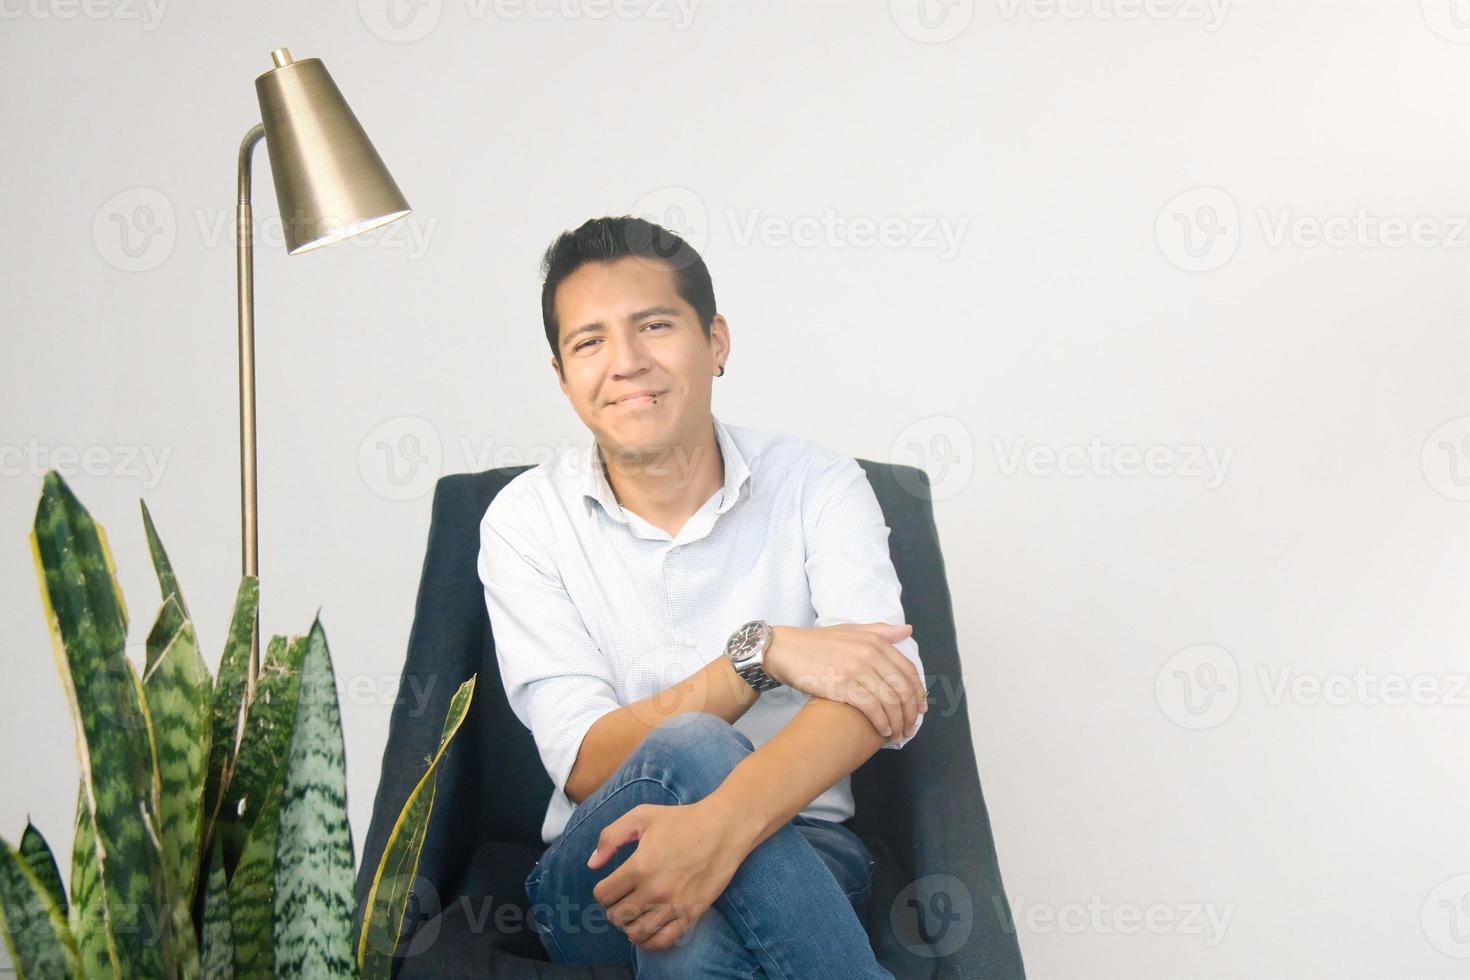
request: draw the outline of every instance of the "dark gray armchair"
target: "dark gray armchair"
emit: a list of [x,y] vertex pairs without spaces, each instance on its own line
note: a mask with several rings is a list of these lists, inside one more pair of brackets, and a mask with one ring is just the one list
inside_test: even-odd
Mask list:
[[[394,820],[434,752],[449,699],[463,679],[480,674],[472,708],[444,763],[397,963],[399,978],[629,978],[629,965],[579,966],[551,964],[527,919],[523,880],[541,853],[540,826],[552,789],[531,736],[509,709],[499,677],[489,621],[477,569],[479,521],[495,494],[526,465],[443,477],[436,487],[429,538],[399,700],[393,711],[371,823],[363,848],[357,888],[360,909]],[[977,771],[957,650],[952,605],[923,470],[859,459],[884,511],[905,613],[925,666],[931,704],[922,732],[901,751],[880,750],[851,776],[857,814],[846,824],[865,841],[877,862],[867,929],[880,963],[899,978],[963,977],[978,980],[1022,980],[1024,972]]]

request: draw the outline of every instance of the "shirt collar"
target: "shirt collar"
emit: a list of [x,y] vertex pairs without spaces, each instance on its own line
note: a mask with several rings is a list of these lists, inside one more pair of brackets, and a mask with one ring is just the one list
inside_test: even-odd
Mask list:
[[[621,523],[628,523],[627,516],[619,504],[607,478],[598,450],[595,435],[590,444],[581,451],[579,473],[581,493],[590,516],[594,501],[601,504],[605,512]],[[713,425],[724,466],[724,482],[722,496],[715,515],[723,514],[737,502],[741,490],[751,474],[747,464],[726,426],[712,413]]]

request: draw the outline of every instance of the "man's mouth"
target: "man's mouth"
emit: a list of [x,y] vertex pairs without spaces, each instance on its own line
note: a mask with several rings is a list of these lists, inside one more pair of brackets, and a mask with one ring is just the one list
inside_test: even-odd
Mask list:
[[654,402],[657,398],[662,396],[665,392],[654,392],[626,397],[613,403],[614,406],[625,406],[630,407],[650,404]]

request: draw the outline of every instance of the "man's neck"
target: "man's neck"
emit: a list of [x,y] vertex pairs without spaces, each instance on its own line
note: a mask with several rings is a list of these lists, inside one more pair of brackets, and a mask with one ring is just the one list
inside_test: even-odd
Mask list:
[[610,462],[598,443],[597,454],[614,495],[620,506],[674,536],[725,482],[724,459],[712,423],[702,430],[703,438],[657,451],[645,453],[614,453]]

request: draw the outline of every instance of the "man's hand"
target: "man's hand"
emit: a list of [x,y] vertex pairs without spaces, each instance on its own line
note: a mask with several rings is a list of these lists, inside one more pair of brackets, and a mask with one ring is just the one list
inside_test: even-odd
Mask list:
[[601,868],[623,845],[638,840],[636,850],[621,866],[593,887],[593,897],[608,910],[608,920],[626,933],[630,941],[642,949],[668,950],[722,894],[749,852],[732,814],[707,799],[692,804],[668,806],[642,803],[604,828],[587,867]]
[[912,634],[910,624],[878,624],[842,624],[819,628],[773,626],[773,638],[765,658],[764,671],[782,683],[811,695],[849,704],[862,710],[878,732],[889,738],[901,730],[905,738],[912,735],[918,713],[927,711],[927,692],[915,666],[892,645]]

